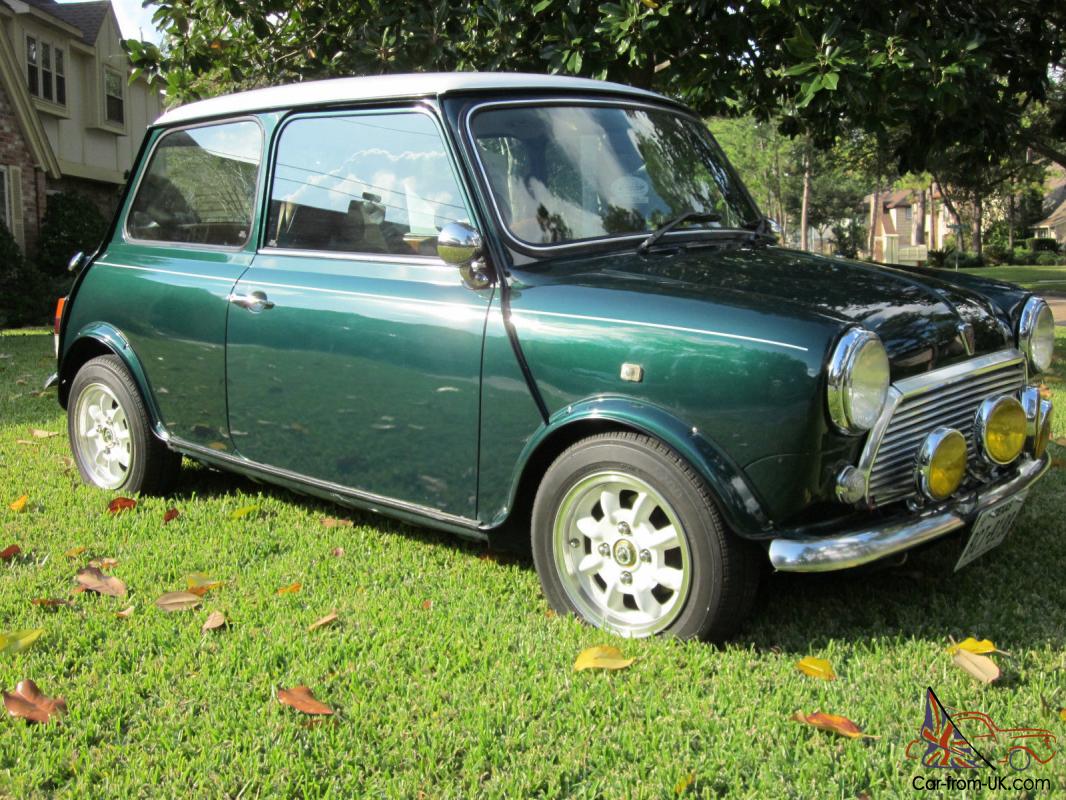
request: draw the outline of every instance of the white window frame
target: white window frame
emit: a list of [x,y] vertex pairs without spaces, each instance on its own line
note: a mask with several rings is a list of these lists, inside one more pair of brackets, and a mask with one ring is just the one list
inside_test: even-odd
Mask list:
[[[56,78],[61,75],[65,79],[65,70],[67,59],[66,48],[60,46],[53,40],[27,33],[24,38],[25,57],[24,62],[26,72],[25,76],[27,92],[35,99],[45,103],[49,103],[62,107],[66,107],[66,97],[61,103],[58,99]],[[51,76],[49,83],[51,89],[52,99],[44,98],[44,87],[45,79],[43,61],[43,47],[48,47],[50,54],[50,63],[49,72]],[[29,89],[28,71],[30,66],[36,68],[38,77],[36,94]],[[36,49],[34,62],[30,60],[29,43],[32,39]],[[57,63],[61,59],[63,63],[63,72],[57,71]],[[64,86],[64,95],[66,95],[66,86]],[[57,53],[62,55],[57,59]]]
[[[102,90],[103,114],[102,118],[105,125],[117,128],[125,128],[126,122],[125,106],[126,98],[125,86],[126,78],[123,73],[110,67],[104,67],[102,78]],[[120,92],[118,98],[121,102],[122,106],[122,120],[116,121],[110,118],[108,114],[108,98],[116,96],[108,94],[107,81],[107,77],[109,73],[117,76],[119,80]]]

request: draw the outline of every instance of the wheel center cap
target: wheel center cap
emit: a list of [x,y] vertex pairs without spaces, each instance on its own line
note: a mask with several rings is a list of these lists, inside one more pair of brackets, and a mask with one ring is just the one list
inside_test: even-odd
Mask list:
[[626,567],[631,567],[637,562],[637,550],[629,540],[621,539],[615,543],[613,550],[613,555],[614,559],[619,566]]

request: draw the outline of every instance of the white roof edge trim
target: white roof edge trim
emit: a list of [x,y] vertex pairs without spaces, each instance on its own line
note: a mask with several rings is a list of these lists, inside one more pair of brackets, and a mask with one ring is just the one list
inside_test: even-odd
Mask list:
[[674,100],[649,91],[616,83],[583,78],[523,73],[455,72],[451,73],[422,73],[343,78],[297,83],[230,94],[191,103],[165,112],[152,124],[162,126],[187,123],[217,117],[238,115],[262,111],[373,100],[439,96],[452,92],[471,90],[517,90],[521,89],[586,91],[634,96],[677,104]]

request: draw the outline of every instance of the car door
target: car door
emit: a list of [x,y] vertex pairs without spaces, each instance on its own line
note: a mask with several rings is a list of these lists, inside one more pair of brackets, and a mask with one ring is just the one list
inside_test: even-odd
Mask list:
[[227,334],[227,391],[231,431],[239,453],[247,459],[321,482],[473,519],[475,513],[481,348],[492,289],[468,289],[458,271],[436,257],[436,233],[445,223],[468,220],[468,210],[440,124],[426,109],[398,109],[297,115],[287,120],[277,133],[263,245],[234,289]]
[[257,120],[245,119],[167,130],[156,137],[113,240],[94,263],[80,291],[75,309],[91,309],[92,315],[84,320],[71,318],[74,331],[102,319],[120,331],[139,360],[164,427],[174,439],[222,452],[231,451],[226,411],[224,346],[230,290],[254,257],[254,210],[264,134]]

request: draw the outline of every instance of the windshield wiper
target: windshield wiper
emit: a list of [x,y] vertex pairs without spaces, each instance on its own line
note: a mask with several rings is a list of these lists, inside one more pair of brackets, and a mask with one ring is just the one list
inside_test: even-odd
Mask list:
[[644,255],[661,237],[681,224],[688,222],[697,222],[704,223],[721,221],[721,215],[713,212],[706,212],[689,210],[667,221],[661,225],[638,245],[637,252]]

